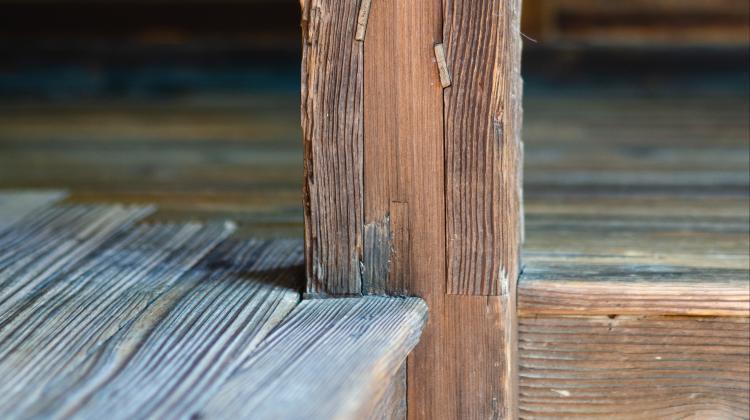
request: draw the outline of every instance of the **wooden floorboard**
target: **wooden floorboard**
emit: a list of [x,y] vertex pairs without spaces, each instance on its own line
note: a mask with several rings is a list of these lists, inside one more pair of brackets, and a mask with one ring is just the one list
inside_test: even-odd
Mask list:
[[75,270],[102,246],[114,237],[124,234],[134,223],[148,215],[153,209],[146,206],[70,205],[60,207],[44,208],[31,213],[0,234],[0,322],[5,322],[14,316],[15,311],[30,304],[30,297],[38,295],[51,285],[52,280],[68,274]]
[[42,208],[60,200],[65,197],[66,193],[61,191],[0,191],[0,233],[16,222],[35,210]]
[[341,419],[364,418],[379,406],[379,401],[388,395],[390,379],[403,364],[407,355],[416,344],[427,317],[427,307],[420,298],[396,298],[371,296],[360,298],[315,299],[303,301],[216,393],[201,414],[211,418],[243,418],[266,419],[291,418],[318,419]]
[[87,359],[91,352],[116,334],[125,325],[136,317],[162,292],[177,281],[184,273],[232,231],[232,227],[225,224],[201,225],[197,224],[163,225],[145,225],[132,228],[98,248],[69,269],[54,274],[41,284],[21,288],[1,314],[0,327],[0,372],[7,380],[0,383],[0,411],[6,416],[22,416],[64,376],[80,374],[77,366]]
[[300,296],[298,290],[291,287],[302,280],[302,247],[299,241],[242,241],[230,240],[220,246],[165,293],[160,295],[115,335],[93,352],[69,374],[48,388],[41,399],[35,400],[28,414],[42,416],[92,418],[189,418],[199,411],[224,382],[252,353],[261,341],[296,305]]

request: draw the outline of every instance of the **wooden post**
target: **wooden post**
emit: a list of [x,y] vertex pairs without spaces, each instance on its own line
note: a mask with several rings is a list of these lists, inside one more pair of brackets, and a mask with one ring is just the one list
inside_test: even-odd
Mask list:
[[305,198],[307,295],[401,294],[422,296],[430,307],[430,319],[420,343],[409,358],[407,367],[408,415],[415,419],[476,419],[516,417],[515,349],[516,345],[515,288],[520,269],[520,246],[522,234],[521,160],[520,0],[307,0],[303,4],[302,120],[305,150]]

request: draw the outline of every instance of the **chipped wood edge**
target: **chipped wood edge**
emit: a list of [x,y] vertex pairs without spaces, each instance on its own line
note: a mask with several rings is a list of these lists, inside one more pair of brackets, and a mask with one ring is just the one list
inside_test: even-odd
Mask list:
[[441,85],[444,88],[451,86],[451,77],[448,68],[447,61],[446,61],[444,45],[441,43],[434,45],[435,56],[438,68]]
[[[362,0],[361,3],[357,19],[357,25],[355,37],[355,40],[360,41],[364,41],[366,33],[367,23],[369,15],[371,3],[371,0]],[[305,0],[300,0],[304,3]]]

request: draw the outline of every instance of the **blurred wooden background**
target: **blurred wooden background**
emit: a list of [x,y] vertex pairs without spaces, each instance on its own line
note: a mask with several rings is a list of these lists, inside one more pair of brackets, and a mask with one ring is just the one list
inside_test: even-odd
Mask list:
[[748,2],[743,0],[627,0],[623,1],[601,0],[524,0],[524,32],[529,36],[546,43],[554,43],[621,44],[648,47],[658,44],[687,46],[694,45],[746,45],[748,41]]
[[[300,236],[302,160],[299,124],[299,8],[297,0],[139,0],[0,0],[0,188],[68,188],[74,201],[156,202],[162,208],[157,218],[181,219],[227,217],[240,220],[244,231],[268,236]],[[523,72],[526,82],[527,199],[533,200],[536,192],[555,191],[564,179],[544,172],[550,156],[536,146],[561,141],[604,142],[610,133],[624,130],[644,144],[678,136],[697,146],[723,130],[731,139],[727,154],[736,153],[748,123],[740,116],[747,109],[748,73],[748,6],[745,0],[642,0],[624,1],[582,0],[525,0]],[[669,115],[670,129],[644,124],[634,127],[616,117],[625,109],[639,121],[650,121],[650,115]],[[567,121],[559,121],[562,109],[567,110]],[[686,119],[694,121],[689,128],[679,124]]]

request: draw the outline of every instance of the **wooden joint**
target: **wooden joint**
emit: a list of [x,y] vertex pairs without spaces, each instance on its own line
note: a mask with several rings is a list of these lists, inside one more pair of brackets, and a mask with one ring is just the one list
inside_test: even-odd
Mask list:
[[439,73],[440,81],[443,88],[448,88],[451,84],[451,77],[448,69],[447,60],[446,62],[444,47],[442,43],[439,43],[434,46],[435,55]]

